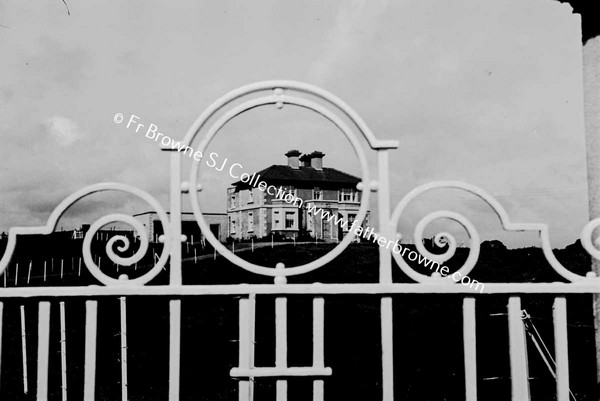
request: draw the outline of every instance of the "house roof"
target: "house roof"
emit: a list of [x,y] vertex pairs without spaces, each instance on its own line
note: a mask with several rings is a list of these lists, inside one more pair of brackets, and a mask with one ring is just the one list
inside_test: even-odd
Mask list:
[[[293,181],[298,182],[324,183],[331,184],[349,184],[353,186],[362,181],[359,178],[332,168],[324,167],[321,171],[312,167],[301,167],[295,169],[287,165],[273,165],[256,173],[259,181],[264,181],[268,183],[279,182],[289,182]],[[235,186],[245,186],[248,184],[238,181],[231,184]]]
[[[133,217],[146,215],[149,214],[154,214],[158,215],[156,211],[148,211],[140,213],[134,214],[133,213]],[[228,214],[226,213],[216,213],[206,212],[202,212],[203,215],[220,215],[225,216]],[[195,213],[193,212],[181,212],[181,215],[192,215]],[[166,211],[166,215],[170,215],[170,211]]]

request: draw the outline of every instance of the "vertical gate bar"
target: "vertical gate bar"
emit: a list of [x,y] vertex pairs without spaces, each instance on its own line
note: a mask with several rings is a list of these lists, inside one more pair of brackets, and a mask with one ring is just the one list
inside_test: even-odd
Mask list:
[[393,401],[394,396],[393,391],[393,320],[392,297],[383,297],[381,300],[381,324],[382,346],[382,395],[383,401]]
[[97,318],[97,301],[89,300],[86,303],[86,314],[85,337],[85,353],[84,376],[84,401],[93,401],[95,397],[95,379],[96,357]]
[[[324,357],[324,297],[315,297],[313,300],[313,367],[318,368],[322,368],[325,366]],[[324,401],[324,380],[318,379],[313,381],[313,401]]]
[[[381,325],[382,347],[382,397],[383,401],[393,401],[394,396],[393,353],[393,321],[392,297],[383,297],[381,300]],[[390,219],[389,165],[389,155],[386,149],[380,150],[377,152],[378,158],[378,218],[379,234],[387,238],[394,238],[391,234],[393,228],[388,223]],[[392,283],[391,252],[384,247],[379,247],[380,273],[379,283]],[[369,190],[369,183],[364,183],[364,189]]]
[[27,362],[26,329],[25,312],[24,305],[21,305],[20,308],[21,334],[22,356],[23,383],[23,390],[24,394],[28,394],[28,371]]
[[[287,368],[287,297],[276,297],[275,303],[276,325],[276,351],[275,366],[278,368]],[[287,401],[287,380],[283,379],[278,379],[276,382],[276,401]]]
[[3,321],[3,302],[0,302],[0,384],[1,382],[1,376],[2,356],[2,337],[3,329],[2,325]]
[[50,319],[50,303],[46,301],[39,302],[38,331],[38,350],[37,373],[37,401],[46,401],[48,396],[48,377],[49,355],[49,341]]
[[556,369],[557,401],[569,401],[569,375],[568,352],[567,319],[566,297],[555,297],[553,308],[554,331],[555,345]]
[[475,303],[475,298],[471,297],[466,297],[463,301],[463,330],[464,352],[465,376],[465,383],[466,401],[477,401],[477,365],[476,342],[476,326]]
[[122,401],[127,401],[128,397],[127,380],[127,335],[126,312],[126,297],[120,297],[120,310],[121,344],[121,381],[122,397]]
[[180,348],[181,340],[180,336],[181,332],[181,300],[170,300],[170,343],[169,356],[170,360],[169,369],[169,400],[174,401],[179,401],[180,368]]
[[[390,239],[396,237],[391,235],[393,228],[388,223],[390,220],[390,203],[389,180],[389,156],[387,150],[378,150],[378,208],[378,230],[380,235]],[[380,265],[380,283],[392,283],[391,252],[384,247],[379,247]],[[369,183],[363,183],[364,190],[370,190]]]
[[[243,369],[248,369],[251,367],[250,362],[250,339],[249,335],[250,327],[250,321],[249,317],[250,311],[250,300],[244,297],[239,299],[239,355],[238,366]],[[239,389],[239,395],[238,397],[239,401],[251,401],[250,394],[250,379],[241,378],[238,385]]]
[[65,302],[61,301],[59,304],[60,306],[60,330],[61,352],[61,372],[62,394],[62,401],[67,401],[67,376],[66,353],[66,329]]
[[[181,175],[181,156],[179,152],[168,149],[172,151],[170,155],[170,168],[171,172],[170,181],[170,223],[171,241],[170,264],[170,285],[182,285],[181,249],[182,234],[181,231],[181,197],[182,190]],[[169,375],[170,379],[169,384],[169,400],[178,400],[180,389],[180,349],[181,319],[181,301],[177,300],[177,306],[172,301],[171,306],[170,337],[173,339],[177,338],[177,342],[171,342],[169,353],[170,360]],[[166,233],[168,228],[164,228]]]
[[[256,310],[256,294],[249,294],[248,298],[249,302],[249,343],[249,356],[248,356],[250,368],[254,367],[255,360],[255,340]],[[254,400],[254,377],[249,377],[249,400],[252,401]]]
[[[167,149],[163,149],[172,151],[170,158],[171,175],[170,180],[170,210],[171,240],[172,242],[170,258],[170,285],[180,285],[182,282],[181,259],[181,190],[181,164],[180,155],[177,150]],[[164,228],[165,232],[169,228]]]
[[526,339],[522,319],[521,302],[520,297],[509,297],[508,309],[509,337],[510,365],[511,379],[511,392],[513,401],[530,401],[528,377],[528,364],[526,350]]

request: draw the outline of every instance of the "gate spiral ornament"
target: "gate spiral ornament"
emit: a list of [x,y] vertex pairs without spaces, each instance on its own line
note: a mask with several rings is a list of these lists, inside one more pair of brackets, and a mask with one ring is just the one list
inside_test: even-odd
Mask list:
[[93,223],[84,238],[82,250],[84,263],[94,277],[107,286],[126,285],[144,285],[156,276],[166,264],[170,255],[171,241],[169,233],[170,224],[166,213],[159,202],[149,194],[142,190],[129,185],[118,183],[98,183],[80,189],[63,200],[52,212],[45,226],[33,227],[14,227],[9,230],[9,236],[7,246],[4,255],[0,261],[0,274],[6,269],[14,252],[17,235],[44,234],[51,234],[55,229],[58,221],[70,206],[81,199],[95,193],[109,191],[117,191],[132,194],[148,203],[157,214],[165,231],[164,246],[156,265],[142,276],[130,280],[124,275],[117,279],[111,277],[102,272],[98,266],[94,263],[91,252],[91,242],[98,230],[108,224],[118,222],[127,224],[134,228],[140,236],[140,245],[137,251],[131,257],[121,257],[115,253],[114,248],[121,252],[127,251],[131,245],[129,240],[126,236],[120,235],[113,236],[107,243],[105,247],[108,258],[115,263],[124,266],[129,266],[141,260],[149,248],[149,238],[142,224],[131,216],[123,214],[111,214],[100,218]]
[[[597,277],[591,271],[585,276],[574,273],[561,264],[555,257],[551,246],[548,225],[539,223],[512,223],[506,211],[497,200],[481,188],[459,181],[435,181],[417,187],[407,194],[398,204],[393,212],[390,223],[390,232],[396,232],[400,217],[409,203],[423,193],[438,189],[456,189],[465,191],[478,197],[488,204],[498,217],[504,230],[521,232],[528,231],[538,231],[544,255],[549,264],[557,273],[568,281],[575,282]],[[437,233],[434,238],[436,245],[443,245],[446,240],[449,247],[443,254],[432,254],[422,244],[424,230],[434,220],[444,218],[452,220],[460,224],[466,231],[470,239],[470,248],[468,258],[458,270],[462,277],[468,274],[474,267],[478,260],[480,249],[480,240],[479,235],[474,225],[462,215],[451,211],[437,211],[429,214],[419,221],[415,228],[414,235],[415,246],[422,255],[441,265],[452,257],[456,251],[456,242],[454,237],[448,232]],[[419,273],[412,269],[400,255],[392,252],[394,258],[403,272],[417,282],[436,282],[446,284],[451,284],[456,282],[452,275],[445,277],[429,276]],[[600,239],[592,244],[592,234],[595,229],[600,227],[600,219],[596,219],[589,222],[584,228],[581,235],[582,244],[586,251],[595,258],[600,260]]]

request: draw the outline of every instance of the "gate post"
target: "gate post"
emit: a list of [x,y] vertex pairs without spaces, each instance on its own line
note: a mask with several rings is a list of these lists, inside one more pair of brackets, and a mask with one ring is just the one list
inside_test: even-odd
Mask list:
[[[586,141],[589,213],[590,220],[600,218],[600,35],[587,41],[583,47],[583,67],[584,111]],[[593,303],[596,351],[597,381],[600,381],[600,294],[594,294]],[[600,262],[592,257],[592,269],[600,278]],[[592,236],[593,244],[600,238],[600,234],[597,229]]]

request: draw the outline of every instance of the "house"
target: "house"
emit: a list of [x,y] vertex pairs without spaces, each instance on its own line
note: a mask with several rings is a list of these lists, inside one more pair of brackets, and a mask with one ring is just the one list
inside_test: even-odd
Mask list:
[[[142,223],[151,242],[158,242],[158,237],[164,233],[160,220],[157,213],[153,211],[136,214],[132,216]],[[227,235],[227,215],[224,213],[203,213],[204,218],[208,224],[212,233],[219,241],[224,242]],[[192,212],[182,212],[181,215],[182,234],[186,235],[189,241],[193,238],[194,242],[202,240],[203,236]],[[171,214],[167,211],[167,215]]]
[[[270,191],[255,187],[248,180],[235,182],[227,191],[227,204],[228,236],[239,239],[270,237],[273,233],[286,238],[295,238],[306,239],[315,238],[330,242],[338,241],[344,236],[358,215],[361,197],[361,192],[356,189],[357,185],[361,180],[354,176],[330,167],[323,167],[324,153],[317,151],[303,155],[297,150],[290,150],[285,155],[287,159],[287,165],[273,165],[253,174],[268,185],[303,201],[290,203]],[[346,226],[322,218],[324,212],[348,222]],[[314,212],[322,208],[321,214]],[[368,214],[364,224],[368,223]]]

